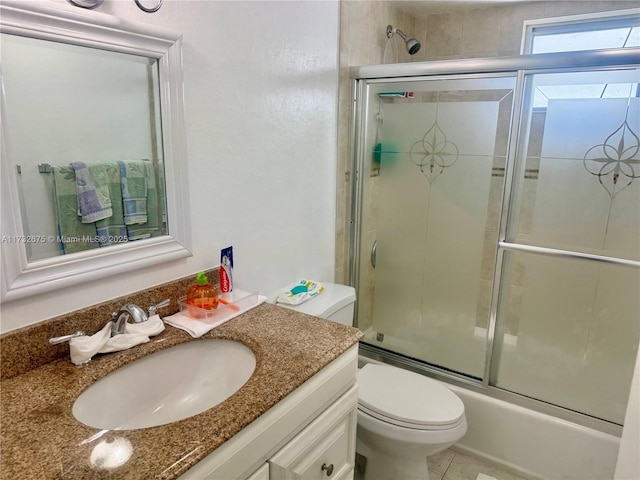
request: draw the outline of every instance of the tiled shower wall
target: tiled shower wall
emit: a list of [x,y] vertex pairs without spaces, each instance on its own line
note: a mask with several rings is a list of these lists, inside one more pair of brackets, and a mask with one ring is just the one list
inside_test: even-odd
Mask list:
[[524,20],[633,8],[637,7],[637,2],[622,1],[618,2],[594,1],[575,2],[567,1],[550,1],[523,3],[514,5],[470,10],[461,10],[415,17],[401,10],[398,4],[392,1],[341,0],[340,60],[340,88],[339,92],[336,245],[335,280],[339,283],[349,283],[350,210],[351,206],[352,132],[353,91],[350,67],[383,63],[383,54],[387,40],[385,27],[389,24],[420,40],[422,49],[412,57],[404,52],[399,52],[398,62],[421,61],[517,55],[520,50]]
[[[352,95],[352,82],[350,68],[356,66],[382,63],[385,44],[387,43],[386,27],[389,23],[409,35],[413,35],[415,19],[401,10],[390,1],[348,1],[341,1],[340,60],[338,131],[337,197],[336,232],[336,261],[335,282],[349,284],[349,252],[350,230],[351,186],[352,112],[353,108]],[[402,62],[410,61],[409,53],[399,52],[398,59]]]

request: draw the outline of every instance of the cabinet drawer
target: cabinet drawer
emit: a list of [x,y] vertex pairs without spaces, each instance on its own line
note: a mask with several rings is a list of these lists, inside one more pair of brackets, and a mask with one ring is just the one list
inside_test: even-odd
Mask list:
[[355,385],[318,417],[283,448],[269,460],[271,480],[339,480],[352,478],[355,458],[355,442],[357,415],[357,388]]

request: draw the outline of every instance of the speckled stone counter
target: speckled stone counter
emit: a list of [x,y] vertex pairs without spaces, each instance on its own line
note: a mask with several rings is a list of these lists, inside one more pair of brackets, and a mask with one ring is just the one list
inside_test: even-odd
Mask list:
[[[71,411],[74,400],[95,381],[122,366],[146,355],[188,341],[197,341],[181,330],[170,327],[147,343],[125,351],[95,356],[90,364],[79,368],[72,365],[68,357],[57,360],[0,382],[1,430],[1,448],[0,479],[168,479],[178,477],[244,428],[358,341],[362,334],[359,330],[268,304],[263,304],[207,333],[201,338],[221,338],[242,342],[254,352],[257,362],[255,371],[246,384],[226,401],[199,415],[163,426],[137,430],[119,431],[102,431],[83,425],[74,418]],[[133,452],[124,465],[110,469],[96,460],[95,450],[106,443],[120,442],[130,446]]]

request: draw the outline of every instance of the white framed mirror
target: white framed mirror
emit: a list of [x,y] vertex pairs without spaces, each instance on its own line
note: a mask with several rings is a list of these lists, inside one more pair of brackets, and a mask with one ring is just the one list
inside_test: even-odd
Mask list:
[[[0,11],[2,101],[0,121],[1,147],[1,208],[2,302],[63,288],[191,255],[185,135],[184,128],[181,35],[150,25],[124,21],[109,15],[53,3],[3,0]],[[108,180],[118,187],[118,213],[125,221],[117,221],[114,193],[96,179],[104,175],[103,166],[119,177]],[[88,183],[103,201],[97,205],[83,202],[86,185],[80,181],[85,174],[96,181]],[[70,199],[77,203],[77,219],[67,220],[63,212],[73,210]],[[138,171],[143,171],[142,193],[133,191]],[[73,189],[75,197],[65,195],[64,188]]]

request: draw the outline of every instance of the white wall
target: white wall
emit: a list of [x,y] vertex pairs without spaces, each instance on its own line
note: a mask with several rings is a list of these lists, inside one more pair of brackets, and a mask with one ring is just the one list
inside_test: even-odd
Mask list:
[[624,424],[624,428],[620,444],[614,478],[617,480],[637,480],[640,476],[640,458],[638,454],[640,450],[640,352],[636,360],[635,368]]
[[268,292],[303,276],[321,280],[332,280],[334,270],[336,143],[339,5],[337,0],[309,1],[191,1],[165,0],[162,8],[156,14],[145,14],[137,8],[132,0],[108,0],[96,10],[131,20],[151,23],[182,33],[185,80],[185,116],[192,225],[193,257],[103,280],[2,305],[0,330],[5,332],[134,291],[172,280],[219,264],[220,248],[233,244],[236,282]]

